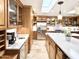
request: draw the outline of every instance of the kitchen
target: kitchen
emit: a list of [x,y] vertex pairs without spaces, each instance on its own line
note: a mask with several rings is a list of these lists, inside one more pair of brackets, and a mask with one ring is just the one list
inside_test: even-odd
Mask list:
[[[79,27],[79,1],[77,0],[76,0],[73,2],[73,0],[0,0],[0,59],[79,59]],[[73,3],[71,4],[72,1]]]

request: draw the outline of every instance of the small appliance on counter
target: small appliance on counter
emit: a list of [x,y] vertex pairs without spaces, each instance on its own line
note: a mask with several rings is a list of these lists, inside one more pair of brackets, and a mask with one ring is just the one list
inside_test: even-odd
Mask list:
[[15,32],[10,32],[12,33],[7,33],[7,36],[8,44],[14,44],[16,40],[15,36]]

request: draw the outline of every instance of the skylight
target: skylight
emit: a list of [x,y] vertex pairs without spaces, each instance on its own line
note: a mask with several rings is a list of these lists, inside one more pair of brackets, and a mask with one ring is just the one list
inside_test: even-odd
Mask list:
[[41,12],[49,12],[50,11],[52,7],[54,7],[55,4],[57,0],[43,0],[42,9],[41,7]]

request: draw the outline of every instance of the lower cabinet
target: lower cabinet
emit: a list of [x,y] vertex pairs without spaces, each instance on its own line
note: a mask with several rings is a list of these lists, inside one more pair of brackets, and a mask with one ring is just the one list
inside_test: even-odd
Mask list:
[[29,50],[27,49],[29,48],[28,45],[28,40],[25,44],[25,53],[26,51],[25,56],[26,54],[25,58],[26,58]]
[[59,47],[57,47],[56,58],[57,59],[69,59]]
[[37,31],[33,31],[33,39],[37,39]]
[[26,59],[27,58],[28,50],[28,42],[25,42],[23,46],[21,47],[20,52],[20,58],[18,59]]
[[46,37],[46,48],[49,56],[49,45],[50,43],[48,39],[50,38],[47,36]]
[[49,36],[46,36],[46,47],[48,52],[49,58],[50,59],[69,59],[64,53],[57,45]]
[[56,59],[63,59],[63,55],[62,51],[58,48],[57,47]]
[[55,59],[55,49],[50,43],[49,49],[50,53],[49,51],[49,59]]
[[26,56],[25,51],[26,53],[25,48],[25,43],[20,50],[20,59],[26,59]]
[[47,37],[46,40],[46,45],[49,57],[49,59],[55,59],[55,55],[56,51],[55,48],[55,44],[52,40],[51,42],[51,38],[49,36],[45,36]]

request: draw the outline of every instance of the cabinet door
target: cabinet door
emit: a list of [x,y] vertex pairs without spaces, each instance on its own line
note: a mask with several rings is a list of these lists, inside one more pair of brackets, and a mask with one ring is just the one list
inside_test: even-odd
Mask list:
[[71,59],[63,53],[59,47],[57,47],[56,59]]
[[57,53],[56,58],[57,59],[61,59],[61,58]]
[[17,6],[17,25],[22,26],[23,22],[22,24],[22,13],[23,5],[21,1],[20,0],[16,0]]
[[46,36],[46,46],[48,54],[49,54],[49,38],[50,37]]
[[25,59],[25,43],[20,50],[20,59]]
[[15,27],[17,22],[17,5],[15,1],[16,0],[8,0],[8,27]]
[[28,40],[25,44],[25,59],[27,57],[28,51]]
[[5,25],[5,19],[4,15],[5,15],[4,13],[5,9],[4,11],[5,6],[4,2],[5,4],[5,0],[0,0],[0,25]]
[[35,31],[33,31],[33,39],[37,39],[37,32]]
[[50,51],[49,58],[51,59],[55,59],[55,49],[52,45],[51,43],[49,47]]
[[57,47],[56,59],[65,59],[65,56],[63,52]]

